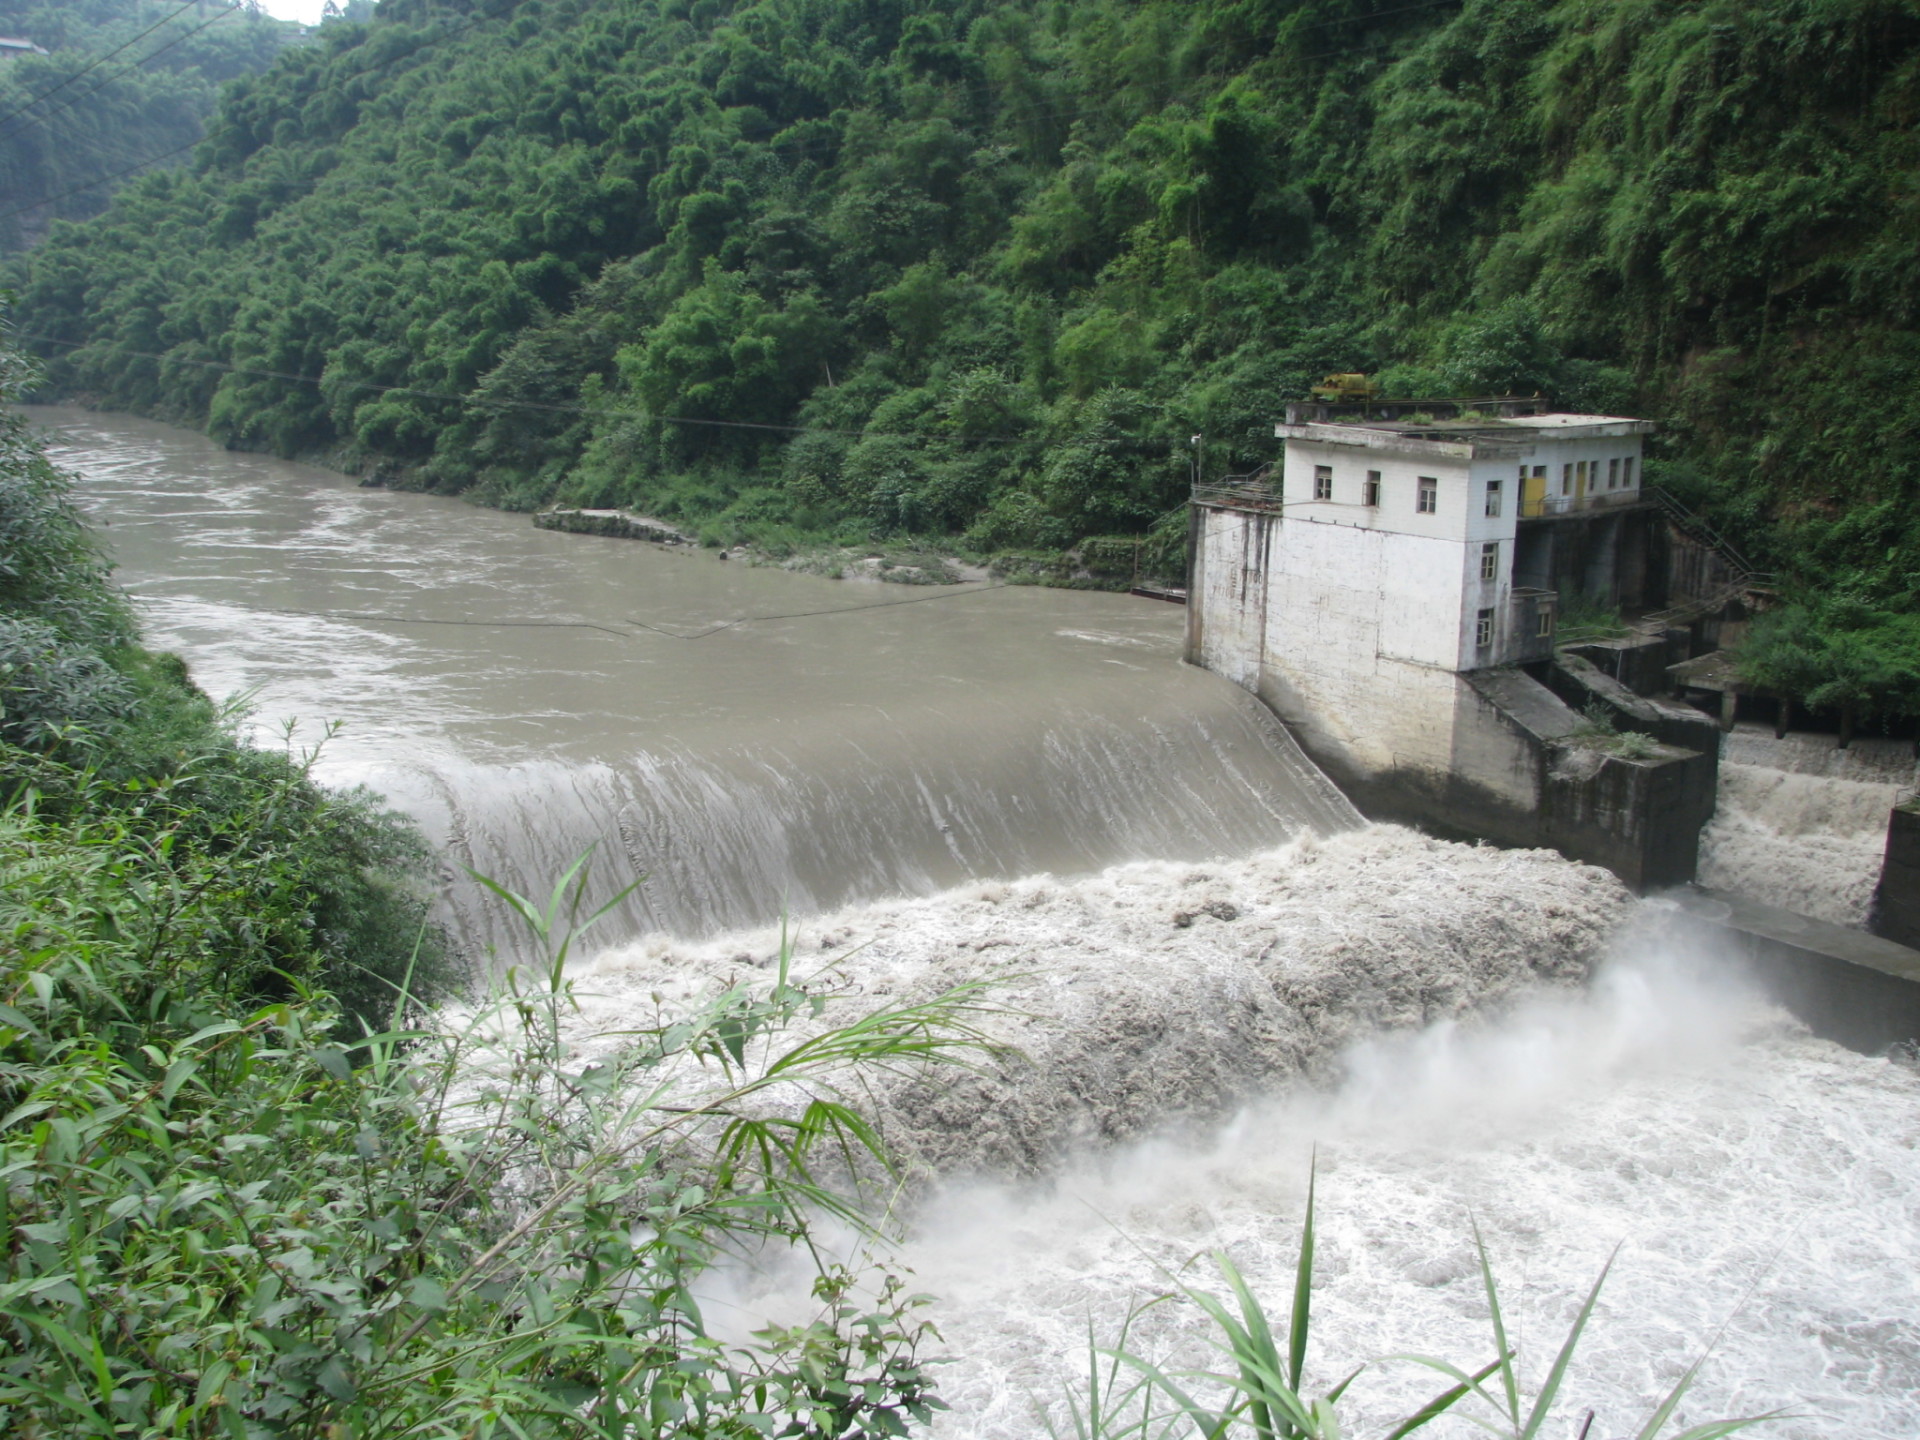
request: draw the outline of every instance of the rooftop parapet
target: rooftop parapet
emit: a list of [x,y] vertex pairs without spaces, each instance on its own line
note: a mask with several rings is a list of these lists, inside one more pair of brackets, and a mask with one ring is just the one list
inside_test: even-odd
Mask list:
[[1643,436],[1656,430],[1653,422],[1634,418],[1557,412],[1540,412],[1509,416],[1469,412],[1447,418],[1437,418],[1429,411],[1417,411],[1400,419],[1352,418],[1333,420],[1295,419],[1297,411],[1314,407],[1288,406],[1288,420],[1275,425],[1275,438],[1376,449],[1468,460],[1509,457],[1527,453],[1544,443]]
[[1395,421],[1417,416],[1433,419],[1516,417],[1543,414],[1552,410],[1551,402],[1539,396],[1505,396],[1398,399],[1363,397],[1336,399],[1314,399],[1288,403],[1286,413],[1287,423],[1337,423],[1351,420],[1370,421]]

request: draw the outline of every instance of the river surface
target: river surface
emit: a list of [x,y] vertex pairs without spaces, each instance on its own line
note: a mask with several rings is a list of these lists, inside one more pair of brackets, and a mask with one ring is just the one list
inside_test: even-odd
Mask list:
[[[614,944],[581,970],[583,1023],[612,1036],[677,986],[692,995],[774,944],[763,926],[786,904],[872,993],[907,993],[1004,968],[1041,1061],[943,1130],[940,1103],[905,1116],[924,1155],[982,1157],[936,1183],[887,1259],[933,1293],[947,1353],[941,1438],[1026,1440],[1062,1426],[1090,1336],[1103,1343],[1173,1276],[1218,1289],[1209,1252],[1229,1252],[1276,1314],[1286,1307],[1308,1169],[1318,1154],[1320,1247],[1310,1376],[1322,1387],[1368,1358],[1411,1349],[1478,1366],[1492,1354],[1472,1228],[1486,1236],[1529,1383],[1539,1383],[1589,1284],[1619,1245],[1614,1271],[1546,1436],[1630,1437],[1667,1386],[1712,1346],[1682,1423],[1781,1409],[1792,1415],[1753,1433],[1799,1440],[1910,1440],[1920,1433],[1920,1071],[1814,1040],[1727,975],[1699,940],[1632,906],[1607,877],[1549,855],[1455,847],[1358,819],[1248,696],[1177,661],[1181,611],[1119,596],[1016,589],[918,590],[826,581],[627,542],[550,534],[457,501],[365,490],[329,472],[221,450],[198,435],[121,417],[40,408],[159,645],[179,651],[211,692],[251,691],[259,732],[344,721],[319,763],[327,778],[369,782],[422,820],[458,863],[535,886],[596,841],[621,876],[650,876]],[[806,1287],[776,1265],[730,1276],[711,1313],[737,1332],[806,1316]],[[1399,1361],[1371,1366],[1351,1395],[1350,1434],[1381,1434],[1439,1384]],[[1137,1322],[1139,1346],[1177,1366],[1210,1362],[1193,1308],[1163,1303]],[[510,943],[453,880],[452,911],[474,945]],[[1613,953],[1586,989],[1568,985],[1608,934]]]
[[[1179,662],[1182,609],[1129,596],[1020,587],[913,587],[832,580],[629,541],[537,531],[527,519],[446,499],[363,488],[332,471],[222,449],[204,436],[136,418],[33,406],[136,598],[152,645],[181,653],[211,695],[249,694],[260,739],[298,721],[296,743],[313,744],[336,721],[318,766],[324,779],[367,783],[419,819],[455,862],[518,887],[541,889],[593,844],[609,889],[646,877],[624,912],[625,929],[696,934],[888,895],[932,892],[975,877],[1088,872],[1127,858],[1229,855],[1355,822],[1354,811],[1244,691]],[[514,945],[456,879],[447,890],[454,921],[476,950]]]

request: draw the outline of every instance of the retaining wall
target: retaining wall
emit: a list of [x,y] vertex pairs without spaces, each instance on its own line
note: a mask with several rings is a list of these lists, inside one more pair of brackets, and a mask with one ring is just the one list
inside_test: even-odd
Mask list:
[[1890,811],[1882,874],[1875,898],[1872,927],[1876,935],[1905,946],[1920,946],[1920,799],[1911,799]]
[[1920,952],[1879,937],[1722,892],[1690,891],[1674,896],[1686,912],[1731,940],[1744,965],[1770,995],[1801,1019],[1815,1034],[1865,1053],[1881,1053],[1891,1045],[1920,1040]]

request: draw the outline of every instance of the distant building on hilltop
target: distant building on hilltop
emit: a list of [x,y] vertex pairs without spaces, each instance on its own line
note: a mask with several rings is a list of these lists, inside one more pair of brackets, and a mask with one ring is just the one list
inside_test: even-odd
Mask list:
[[20,38],[0,37],[0,61],[31,55],[46,56],[49,52],[28,39]]

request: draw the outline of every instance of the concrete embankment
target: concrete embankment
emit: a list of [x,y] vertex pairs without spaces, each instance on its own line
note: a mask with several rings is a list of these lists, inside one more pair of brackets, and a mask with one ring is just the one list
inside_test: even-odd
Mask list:
[[555,508],[535,513],[532,521],[537,528],[560,531],[640,540],[669,545],[691,544],[694,538],[661,521],[620,509]]
[[1857,929],[1835,925],[1730,893],[1691,889],[1672,896],[1688,915],[1727,939],[1745,967],[1773,997],[1803,1021],[1817,1035],[1861,1052],[1877,1053],[1902,1042],[1920,1040],[1920,952]]
[[1882,870],[1877,889],[1873,928],[1876,934],[1904,945],[1920,945],[1920,799],[1910,798],[1890,812]]

